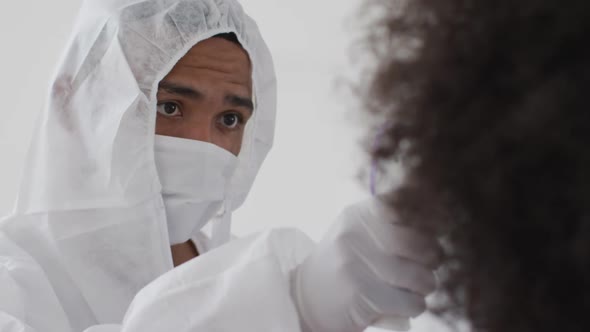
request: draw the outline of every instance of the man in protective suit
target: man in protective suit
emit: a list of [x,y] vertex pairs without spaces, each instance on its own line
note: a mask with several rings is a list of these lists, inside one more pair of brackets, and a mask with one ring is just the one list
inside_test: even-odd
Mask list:
[[234,0],[89,0],[84,3],[65,57],[56,75],[32,143],[14,213],[0,223],[0,331],[26,331],[177,331],[360,331],[384,317],[411,318],[425,310],[424,297],[434,289],[432,270],[436,265],[435,241],[382,217],[384,213],[375,201],[347,208],[322,241],[316,245],[296,230],[275,230],[230,242],[230,216],[244,201],[273,140],[276,100],[276,85],[271,56],[254,23]]

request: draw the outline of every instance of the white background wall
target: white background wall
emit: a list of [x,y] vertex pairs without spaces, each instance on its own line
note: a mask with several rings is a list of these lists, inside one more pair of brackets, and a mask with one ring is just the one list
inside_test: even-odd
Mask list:
[[[243,234],[271,227],[298,227],[317,240],[343,206],[367,197],[367,185],[360,182],[357,177],[359,170],[368,163],[358,143],[364,129],[360,112],[355,106],[355,99],[342,81],[351,81],[355,71],[350,62],[351,46],[355,33],[355,15],[362,0],[301,0],[295,1],[241,0],[246,10],[257,22],[274,56],[279,84],[278,120],[275,146],[262,169],[247,202],[234,216],[234,231]],[[37,114],[42,108],[47,87],[56,63],[61,55],[79,4],[79,0],[22,0],[5,4],[0,12],[0,74],[0,166],[0,216],[9,213],[16,193],[26,152]],[[413,331],[434,331],[431,319],[415,320]]]

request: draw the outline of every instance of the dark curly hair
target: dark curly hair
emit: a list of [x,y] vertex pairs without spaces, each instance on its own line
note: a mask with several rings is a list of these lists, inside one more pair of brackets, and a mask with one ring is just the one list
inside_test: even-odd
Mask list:
[[590,254],[590,0],[557,1],[553,0],[368,0],[373,24],[369,30],[368,43],[377,59],[370,84],[366,85],[364,99],[385,132],[373,154],[383,167],[399,161],[405,169],[404,183],[389,190],[388,201],[406,221],[444,238],[445,267],[440,276],[445,299],[443,307],[432,308],[448,319],[466,318],[477,331],[499,332],[590,331]]

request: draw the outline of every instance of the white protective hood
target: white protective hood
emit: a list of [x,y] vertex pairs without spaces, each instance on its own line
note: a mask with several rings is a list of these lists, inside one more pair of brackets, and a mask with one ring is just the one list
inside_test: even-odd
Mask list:
[[158,83],[196,43],[219,33],[234,32],[251,58],[256,105],[254,115],[248,124],[232,191],[233,211],[243,203],[260,167],[272,144],[274,132],[276,104],[276,83],[272,59],[255,23],[247,16],[235,0],[86,0],[82,8],[75,29],[75,33],[52,85],[48,101],[34,137],[16,207],[16,213],[24,214],[96,209],[127,208],[158,196],[161,189],[156,171],[153,153],[156,110],[156,96]]
[[93,322],[120,322],[130,302],[139,290],[172,267],[161,188],[154,161],[154,141],[157,85],[188,50],[198,42],[220,33],[234,32],[251,58],[256,108],[247,128],[231,190],[233,211],[242,204],[273,141],[276,101],[276,84],[271,56],[253,20],[246,16],[238,2],[230,0],[86,0],[83,5],[64,59],[58,70],[32,142],[13,216],[3,222],[1,230],[17,246],[37,262],[51,284],[57,299],[67,314],[71,327],[82,328]]

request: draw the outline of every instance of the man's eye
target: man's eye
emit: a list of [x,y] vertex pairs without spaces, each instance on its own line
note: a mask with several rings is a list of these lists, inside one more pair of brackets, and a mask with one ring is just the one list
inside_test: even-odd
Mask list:
[[242,116],[236,113],[227,113],[229,114],[224,114],[221,118],[221,124],[227,128],[232,129],[236,128],[238,125],[242,123]]
[[157,105],[157,109],[158,113],[167,117],[174,117],[181,116],[182,114],[179,109],[179,107],[176,103],[164,103]]

